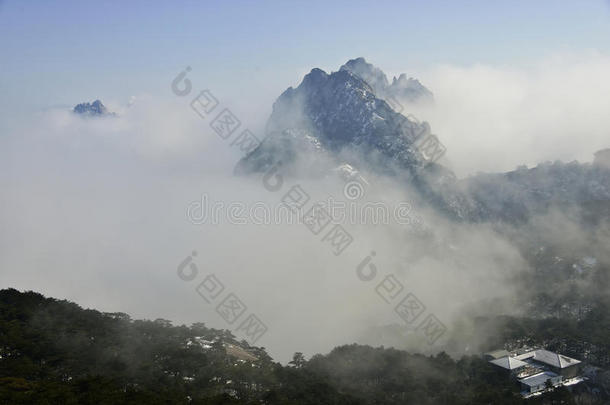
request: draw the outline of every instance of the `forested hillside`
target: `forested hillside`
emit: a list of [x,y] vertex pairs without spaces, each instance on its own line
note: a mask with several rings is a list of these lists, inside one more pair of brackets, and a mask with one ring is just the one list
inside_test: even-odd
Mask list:
[[[517,386],[504,376],[500,375],[478,356],[468,356],[456,361],[444,353],[429,357],[388,348],[353,345],[338,347],[326,355],[317,355],[308,361],[298,352],[286,367],[273,361],[262,348],[248,346],[246,342],[237,342],[230,332],[207,328],[204,324],[173,326],[166,320],[133,320],[124,313],[105,313],[84,309],[73,303],[45,297],[37,293],[8,289],[0,291],[0,400],[2,404],[231,404],[517,404],[526,402],[519,395]],[[594,402],[580,402],[591,399],[587,394],[576,395],[562,389],[526,403],[602,403],[599,398]],[[528,332],[508,324],[515,333]]]

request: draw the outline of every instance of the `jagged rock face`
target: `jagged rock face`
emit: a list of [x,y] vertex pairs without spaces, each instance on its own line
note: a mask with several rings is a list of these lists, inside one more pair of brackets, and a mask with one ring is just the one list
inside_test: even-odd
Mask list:
[[237,172],[244,173],[266,170],[270,165],[279,160],[286,164],[292,162],[297,155],[304,155],[306,151],[336,159],[338,164],[351,163],[348,156],[366,156],[369,161],[376,160],[376,168],[383,164],[383,171],[392,167],[413,172],[425,166],[425,162],[419,151],[413,145],[416,138],[428,133],[430,129],[426,123],[417,123],[394,111],[384,100],[377,98],[372,86],[347,69],[328,74],[319,69],[313,69],[296,89],[290,87],[276,101],[266,127],[267,136],[260,146],[244,158],[238,165]]
[[349,61],[340,68],[340,70],[346,70],[351,72],[365,81],[373,88],[377,97],[385,99],[392,97],[399,101],[405,101],[409,103],[425,101],[429,102],[433,100],[433,95],[431,91],[424,86],[417,80],[413,78],[407,78],[406,74],[402,73],[398,78],[394,77],[391,84],[388,83],[388,79],[383,71],[367,62],[364,58],[360,57]]
[[90,116],[97,116],[114,115],[114,113],[109,112],[107,108],[103,104],[100,100],[96,100],[92,103],[87,102],[78,104],[74,107],[73,112],[78,114]]
[[606,217],[610,207],[610,170],[596,165],[587,164],[554,162],[541,164],[531,169],[523,167],[508,173],[481,174],[460,181],[452,186],[451,198],[445,199],[450,211],[460,218],[472,221],[502,221],[516,223],[527,221],[532,215],[546,213],[550,207],[562,208],[577,207],[582,210],[594,210],[593,216]]
[[389,85],[388,80],[384,72],[380,69],[367,62],[363,57],[350,60],[347,63],[340,67],[340,71],[346,70],[351,72],[362,79],[372,87],[376,95],[382,97]]
[[458,182],[450,170],[438,164],[428,164],[414,143],[419,136],[425,136],[431,131],[427,123],[418,123],[398,113],[385,101],[379,97],[375,88],[415,89],[420,83],[402,75],[389,86],[383,72],[359,58],[346,63],[339,71],[329,74],[319,69],[313,69],[297,88],[288,88],[276,101],[266,127],[267,136],[260,145],[241,160],[236,169],[237,174],[264,172],[280,160],[288,173],[297,166],[299,175],[318,176],[340,171],[345,167],[372,172],[397,175],[402,181],[414,185],[426,201],[453,219],[468,221],[504,221],[514,223],[526,221],[533,215],[547,211],[552,206],[569,206],[590,207],[598,218],[610,212],[610,171],[605,166],[607,151],[597,153],[595,164],[562,163],[544,164],[532,169],[521,169],[508,173],[477,175]]
[[409,102],[428,101],[428,102],[433,100],[433,94],[416,79],[408,77],[403,73],[398,78],[394,77],[392,83],[388,89],[388,93],[399,99],[405,100]]
[[333,159],[316,137],[312,136],[310,131],[296,128],[291,128],[269,134],[258,147],[239,161],[234,172],[239,175],[266,171],[271,167],[279,163],[283,166],[283,171],[288,174],[298,174],[315,177],[323,176],[332,166]]

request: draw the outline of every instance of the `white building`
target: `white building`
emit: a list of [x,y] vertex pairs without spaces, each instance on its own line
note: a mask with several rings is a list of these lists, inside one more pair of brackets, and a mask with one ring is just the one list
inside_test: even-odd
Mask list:
[[497,358],[493,355],[504,354],[501,350],[485,354],[487,358],[492,358],[489,362],[500,369],[507,370],[513,378],[516,378],[522,386],[524,397],[545,390],[549,382],[554,387],[565,384],[574,384],[577,379],[574,378],[580,373],[580,367],[581,361],[556,353],[542,349],[528,350],[524,352],[520,351],[516,352]]
[[549,371],[545,371],[522,379],[520,381],[522,388],[523,393],[529,394],[545,390],[548,386],[547,383],[554,387],[560,384],[562,380],[561,376]]

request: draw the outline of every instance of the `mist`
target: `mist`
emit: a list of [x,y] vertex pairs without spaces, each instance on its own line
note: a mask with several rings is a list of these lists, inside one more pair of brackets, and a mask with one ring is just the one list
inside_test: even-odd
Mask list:
[[[454,224],[427,206],[398,179],[364,174],[370,186],[360,204],[381,202],[392,208],[408,202],[412,218],[417,217],[421,226],[391,221],[387,224],[343,223],[354,240],[338,257],[302,224],[210,223],[194,224],[187,214],[188,207],[206,195],[215,201],[240,202],[246,205],[277,206],[291,185],[299,184],[310,195],[310,201],[345,200],[343,180],[333,176],[309,180],[295,172],[278,193],[264,188],[261,176],[234,177],[233,170],[242,153],[220,137],[182,99],[163,99],[143,94],[131,102],[110,102],[109,109],[118,113],[117,117],[83,118],[59,108],[33,112],[28,122],[11,122],[12,131],[0,139],[0,260],[2,284],[68,299],[84,306],[110,312],[126,312],[135,318],[167,318],[175,324],[201,322],[218,329],[235,329],[195,292],[198,281],[187,282],[178,277],[177,266],[194,251],[200,278],[213,273],[269,328],[257,343],[279,361],[287,361],[296,350],[310,356],[347,342],[363,341],[368,328],[401,323],[392,304],[385,303],[375,290],[386,275],[395,275],[407,293],[413,293],[448,329],[472,307],[491,300],[503,302],[493,313],[517,313],[511,303],[519,294],[519,278],[528,266],[517,247],[507,241],[506,232],[485,224]],[[508,171],[519,165],[559,159],[590,161],[594,151],[608,146],[610,58],[590,53],[582,58],[556,57],[522,70],[490,66],[438,66],[421,73],[421,81],[435,93],[434,106],[408,106],[408,111],[429,124],[447,148],[445,163],[461,177],[480,171]],[[259,137],[271,107],[248,101],[247,94],[234,111]],[[433,353],[443,346],[426,345],[414,329],[406,335],[405,347]],[[379,273],[373,281],[362,281],[355,270],[369,256]]]
[[433,131],[447,148],[446,163],[460,177],[482,172],[507,172],[521,165],[534,166],[541,162],[558,160],[588,162],[592,161],[594,152],[607,147],[610,142],[610,118],[607,113],[610,105],[607,95],[610,89],[610,79],[607,74],[610,64],[610,58],[594,51],[548,55],[521,65],[497,66],[479,63],[464,66],[442,65],[418,72],[418,78],[433,91],[435,98],[434,106],[406,106],[418,119],[429,121]]

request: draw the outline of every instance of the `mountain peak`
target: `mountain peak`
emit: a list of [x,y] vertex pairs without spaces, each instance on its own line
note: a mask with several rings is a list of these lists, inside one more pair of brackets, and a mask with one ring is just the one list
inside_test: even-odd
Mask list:
[[308,86],[318,86],[322,82],[330,76],[323,70],[318,68],[314,68],[304,77],[302,82],[299,87],[303,86],[307,87]]
[[362,57],[358,57],[358,58],[350,60],[340,67],[340,71],[349,71],[359,77],[370,85],[373,89],[378,97],[383,97],[388,86],[388,81],[384,72],[380,69],[369,63]]
[[[313,69],[304,78],[301,84],[295,88],[290,87],[282,93],[273,106],[273,110],[266,127],[266,138],[257,148],[241,160],[235,172],[242,173],[264,171],[280,159],[285,165],[294,164],[297,159],[305,161],[312,173],[326,170],[320,162],[330,160],[332,165],[349,164],[356,167],[359,163],[371,165],[371,169],[383,171],[397,169],[415,172],[426,165],[426,161],[414,144],[416,138],[430,131],[427,124],[414,122],[394,110],[379,94],[391,88],[384,73],[360,57],[349,61],[337,71],[329,74],[318,68]],[[374,163],[370,156],[378,156]]]
[[100,116],[115,115],[115,113],[110,112],[99,99],[97,99],[91,103],[87,102],[78,104],[74,107],[73,112],[79,114],[87,116]]
[[319,68],[314,68],[310,71],[309,75],[316,76],[320,76],[325,77],[329,75],[323,70]]
[[410,103],[423,101],[428,102],[432,101],[433,95],[431,91],[424,86],[416,79],[409,77],[404,73],[401,73],[398,78],[394,77],[391,84],[389,84],[387,77],[383,71],[372,64],[367,62],[363,56],[350,60],[340,67],[340,71],[349,71],[359,77],[370,85],[378,98],[390,100],[388,99],[392,98]]
[[394,75],[392,82],[392,85],[399,85],[403,86],[408,84],[410,81],[414,81],[419,83],[419,81],[411,77],[407,78],[407,76],[405,73],[401,73],[397,79]]

